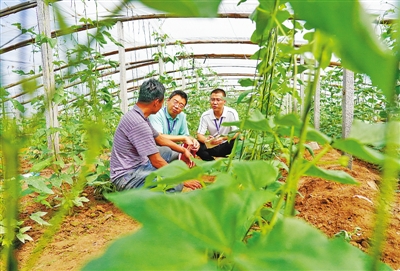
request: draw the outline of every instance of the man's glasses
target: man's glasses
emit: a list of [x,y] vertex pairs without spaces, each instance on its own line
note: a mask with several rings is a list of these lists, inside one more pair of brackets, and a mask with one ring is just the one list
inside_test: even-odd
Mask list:
[[210,102],[218,102],[218,103],[224,100],[220,98],[210,98]]
[[175,99],[172,99],[173,104],[174,106],[178,106],[180,109],[184,109],[185,105],[186,104],[180,103],[178,103],[180,102]]

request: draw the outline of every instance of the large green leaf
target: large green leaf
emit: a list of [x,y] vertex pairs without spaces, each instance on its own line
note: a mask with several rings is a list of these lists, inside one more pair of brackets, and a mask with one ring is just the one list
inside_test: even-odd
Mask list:
[[146,185],[149,186],[155,185],[153,181],[157,176],[162,176],[162,180],[157,181],[158,184],[167,184],[171,185],[180,183],[184,181],[195,179],[199,178],[204,172],[203,168],[199,166],[189,169],[187,165],[181,160],[176,160],[178,161],[174,161],[166,166],[161,168],[156,171],[151,173],[150,175],[146,177]]
[[34,164],[31,168],[30,172],[39,172],[45,168],[51,165],[54,161],[54,157],[53,156],[48,158],[47,159]]
[[223,126],[236,126],[241,128],[245,130],[266,131],[272,132],[271,131],[271,127],[269,122],[261,112],[257,109],[251,113],[249,117],[240,121],[222,123]]
[[384,157],[383,153],[381,153],[371,148],[366,146],[359,141],[360,140],[349,138],[345,139],[336,139],[332,145],[333,147],[338,149],[349,154],[351,154],[365,161],[375,164],[381,165],[383,162]]
[[[348,138],[353,138],[358,140],[362,143],[380,147],[384,146],[385,140],[385,134],[387,123],[378,123],[370,124],[357,120],[355,120],[352,125],[350,134]],[[399,134],[395,135],[399,138]]]
[[[318,177],[325,179],[345,184],[358,184],[358,182],[351,176],[345,172],[344,171],[330,170],[323,169],[318,167],[314,165],[311,165],[307,170],[304,175]],[[306,160],[303,161],[304,165],[304,166],[308,166],[310,162]]]
[[289,1],[295,12],[297,17],[308,22],[307,23],[329,35],[335,40],[335,54],[341,58],[343,66],[355,71],[369,75],[373,82],[382,89],[388,98],[391,99],[394,92],[395,73],[397,69],[395,59],[389,52],[378,40],[376,35],[372,27],[372,23],[358,1],[356,0],[343,1],[331,0],[322,1],[308,0],[291,0]]
[[[288,114],[281,117],[275,118],[275,124],[280,126],[277,130],[279,134],[287,136],[291,136],[293,127],[293,135],[299,137],[300,137],[300,134],[302,126],[302,122],[297,115],[293,114]],[[307,135],[306,139],[310,141],[315,141],[321,144],[329,143],[331,142],[331,138],[321,132],[310,126],[307,126]]]
[[261,43],[266,41],[272,28],[277,26],[277,24],[280,24],[289,18],[291,16],[287,10],[275,10],[275,1],[259,1],[260,5],[256,8],[250,17],[256,24],[256,29],[251,37],[251,41],[255,43]]
[[[241,191],[236,187],[225,185],[215,185],[206,189],[193,191],[189,193],[171,194],[154,193],[148,190],[132,190],[108,195],[109,199],[125,212],[143,224],[142,229],[130,236],[122,239],[113,244],[102,257],[89,263],[83,270],[211,270],[216,269],[216,261],[207,256],[216,252],[229,256],[237,243],[241,242],[253,217],[253,213],[272,197],[272,194],[266,191]],[[229,183],[229,177],[226,173],[222,178]]]
[[[335,140],[332,146],[347,153],[355,156],[365,161],[375,164],[379,165],[383,165],[385,156],[384,154],[372,148],[367,146],[362,143],[357,139],[351,138],[341,139]],[[391,160],[394,166],[400,169],[400,158]],[[390,135],[390,137],[398,137],[394,140],[399,140],[398,135]]]
[[24,181],[27,185],[34,187],[38,192],[43,193],[50,194],[54,194],[54,192],[47,186],[48,180],[40,176],[30,176],[32,177],[25,178]]
[[[239,247],[240,251],[235,252],[235,262],[237,266],[237,270],[294,270],[314,271],[329,270],[371,270],[370,267],[371,258],[359,249],[340,239],[328,239],[323,233],[304,222],[295,218],[285,218],[277,223],[268,235],[255,234],[249,241],[249,247]],[[377,270],[391,270],[386,264],[380,264]]]
[[236,174],[238,182],[247,188],[258,190],[271,184],[277,180],[278,174],[278,169],[269,162],[265,161],[239,161],[237,160],[233,162],[232,170]]
[[189,0],[175,0],[171,1],[159,0],[139,0],[141,2],[149,7],[172,14],[181,16],[190,17],[216,17],[221,0],[209,0],[205,1]]

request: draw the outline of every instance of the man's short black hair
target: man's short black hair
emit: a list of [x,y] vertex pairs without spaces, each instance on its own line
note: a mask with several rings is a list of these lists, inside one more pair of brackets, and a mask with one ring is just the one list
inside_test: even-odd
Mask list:
[[164,100],[165,88],[162,83],[155,79],[152,78],[142,83],[139,91],[138,102],[149,103],[157,99],[160,101]]
[[219,88],[217,88],[213,90],[210,94],[210,95],[214,93],[222,93],[224,97],[226,97],[226,93],[223,89]]
[[184,99],[185,99],[185,105],[187,104],[188,98],[187,94],[184,91],[180,90],[176,90],[174,91],[170,94],[169,99],[170,99],[177,95]]

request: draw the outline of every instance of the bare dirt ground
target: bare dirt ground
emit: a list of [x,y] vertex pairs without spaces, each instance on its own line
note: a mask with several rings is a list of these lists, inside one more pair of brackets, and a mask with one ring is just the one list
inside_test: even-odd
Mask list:
[[[374,223],[374,201],[379,190],[378,186],[380,178],[378,170],[372,165],[356,160],[353,164],[353,170],[343,169],[360,182],[360,186],[344,185],[308,177],[301,179],[296,207],[299,212],[299,216],[331,237],[342,230],[348,233],[352,236],[351,244],[365,251],[369,249],[371,234]],[[52,242],[48,244],[32,270],[56,270],[60,271],[73,270],[78,270],[89,260],[100,255],[113,240],[136,230],[141,226],[110,203],[101,198],[95,197],[91,188],[87,188],[84,193],[90,200],[84,207],[76,208],[64,221],[61,228],[54,237]],[[390,229],[387,231],[388,241],[382,260],[396,270],[400,269],[400,193],[396,193],[397,200],[393,207]],[[20,269],[24,266],[35,244],[45,229],[36,223],[31,223],[32,229],[27,233],[35,240],[21,245],[16,253]],[[32,203],[32,197],[27,196],[23,201],[23,210],[20,216],[27,217],[32,213],[37,212],[39,207],[45,212],[45,206]],[[327,161],[334,161],[340,156],[340,152],[332,151],[323,158]],[[341,167],[328,165],[324,168],[337,169]],[[351,235],[358,228],[357,234]]]

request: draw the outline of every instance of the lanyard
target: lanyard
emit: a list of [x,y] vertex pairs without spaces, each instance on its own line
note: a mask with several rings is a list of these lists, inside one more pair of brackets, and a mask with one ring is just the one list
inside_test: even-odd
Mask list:
[[177,119],[173,120],[172,126],[171,128],[170,122],[167,116],[167,112],[165,106],[164,108],[165,114],[168,127],[168,134],[171,134],[173,130],[176,123]]
[[219,120],[219,124],[217,123],[217,119],[214,119],[215,126],[217,130],[218,134],[219,134],[220,129],[222,122],[222,117],[223,119],[222,115]]

